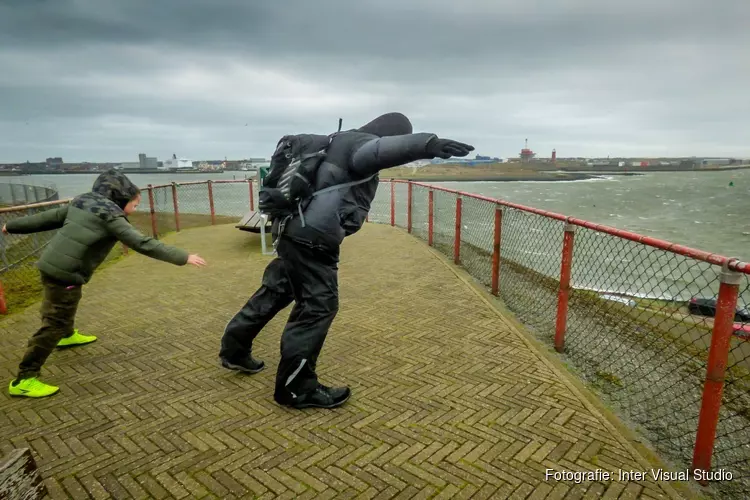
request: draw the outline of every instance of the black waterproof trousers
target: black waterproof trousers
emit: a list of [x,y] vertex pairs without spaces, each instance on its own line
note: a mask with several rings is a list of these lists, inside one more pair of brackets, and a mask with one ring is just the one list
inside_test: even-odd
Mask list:
[[299,395],[315,389],[318,384],[316,372],[317,361],[329,329],[338,311],[339,304],[337,275],[338,271],[338,247],[334,250],[302,240],[293,239],[285,235],[279,241],[277,249],[278,256],[265,269],[261,286],[226,326],[221,343],[220,356],[230,361],[240,361],[251,353],[253,341],[265,325],[279,312],[293,302],[295,303],[283,332],[281,340],[281,359],[277,370],[275,398],[280,403],[289,401],[293,394]]

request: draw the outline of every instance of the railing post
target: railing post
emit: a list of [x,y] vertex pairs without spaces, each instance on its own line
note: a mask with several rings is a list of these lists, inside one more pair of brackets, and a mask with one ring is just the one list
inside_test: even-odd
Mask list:
[[412,205],[413,197],[412,199],[413,191],[413,186],[411,181],[408,181],[408,187],[407,210],[407,229],[408,233],[412,233]]
[[499,292],[499,270],[500,260],[501,238],[502,216],[502,210],[500,206],[496,206],[494,224],[494,239],[493,246],[492,265],[491,288],[493,295],[497,296]]
[[391,178],[391,226],[396,226],[396,184]]
[[152,229],[152,234],[154,238],[158,239],[157,220],[156,222],[155,207],[153,187],[152,184],[148,184],[149,197],[150,213]]
[[208,192],[210,208],[211,218],[211,224],[215,226],[215,211],[213,194],[213,190],[212,186],[213,184],[211,180],[207,181],[208,188]]
[[[741,274],[730,270],[726,262],[722,270],[707,366],[707,370],[699,416],[692,466],[694,470],[710,472],[714,444],[720,411],[729,351],[741,280]],[[698,483],[705,485],[707,481],[699,480]]]
[[177,186],[175,182],[172,182],[172,191],[174,211],[176,232],[180,232],[179,212],[178,201]]
[[430,188],[428,195],[428,245],[433,247],[434,229],[434,191]]
[[252,179],[248,179],[249,189],[249,198],[250,210],[253,211],[254,209],[254,200],[253,183]]
[[0,282],[0,314],[4,314],[3,315],[7,314],[7,305],[2,284],[2,282]]
[[568,303],[569,295],[573,253],[575,226],[566,222],[564,230],[564,236],[558,298],[556,324],[554,345],[557,352],[563,352],[564,348],[565,337],[567,321]]
[[454,249],[454,262],[456,265],[460,264],[460,254],[461,232],[462,203],[462,199],[459,195],[456,200],[455,228]]
[[[9,262],[7,257],[6,246],[5,236],[0,232],[0,259],[2,260],[3,266],[7,268],[9,266]],[[6,220],[2,220],[1,224],[5,224]]]

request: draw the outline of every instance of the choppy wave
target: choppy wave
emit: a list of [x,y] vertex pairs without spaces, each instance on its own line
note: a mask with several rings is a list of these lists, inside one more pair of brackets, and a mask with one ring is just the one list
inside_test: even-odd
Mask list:
[[643,293],[627,291],[617,289],[590,287],[584,287],[574,286],[576,290],[590,291],[605,295],[618,296],[624,298],[657,300],[675,302],[684,302],[685,299],[671,295],[664,295],[649,293]]

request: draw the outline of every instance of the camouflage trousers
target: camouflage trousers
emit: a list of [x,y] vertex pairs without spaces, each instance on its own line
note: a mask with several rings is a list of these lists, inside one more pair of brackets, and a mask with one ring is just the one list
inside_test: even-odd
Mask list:
[[41,312],[42,326],[29,340],[27,349],[19,366],[18,380],[39,376],[42,367],[61,339],[70,336],[74,333],[74,320],[82,294],[82,289],[80,285],[70,286],[57,282],[42,274],[41,278],[44,291]]

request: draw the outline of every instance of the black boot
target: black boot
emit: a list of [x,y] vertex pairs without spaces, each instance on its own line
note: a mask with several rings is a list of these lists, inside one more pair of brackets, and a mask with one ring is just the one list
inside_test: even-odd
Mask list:
[[329,387],[319,384],[314,390],[301,394],[295,395],[286,391],[286,395],[275,394],[274,397],[277,403],[297,409],[308,408],[335,408],[344,404],[351,397],[351,391],[349,387]]
[[257,373],[263,370],[265,366],[263,361],[258,360],[254,358],[249,354],[246,358],[238,360],[229,360],[220,356],[221,365],[225,368],[249,374]]

